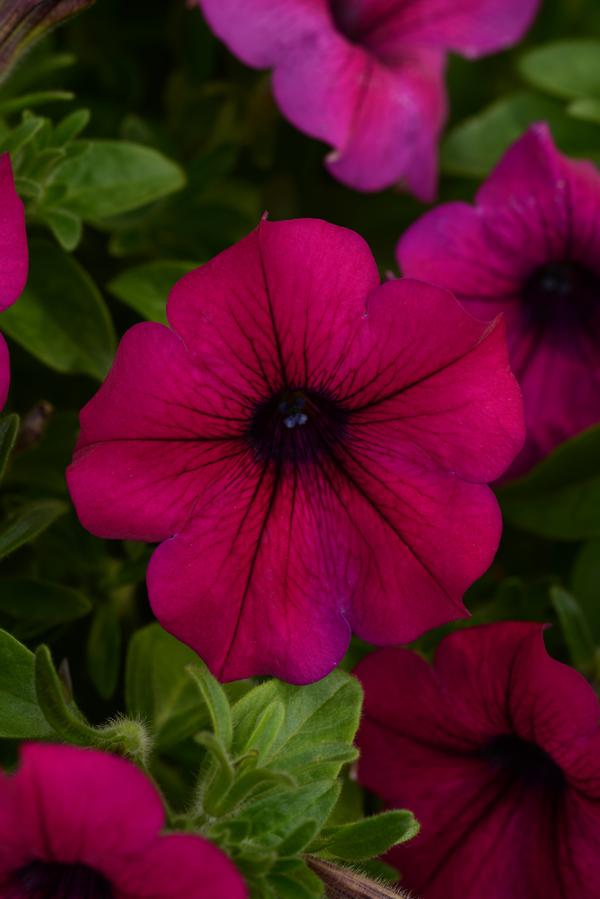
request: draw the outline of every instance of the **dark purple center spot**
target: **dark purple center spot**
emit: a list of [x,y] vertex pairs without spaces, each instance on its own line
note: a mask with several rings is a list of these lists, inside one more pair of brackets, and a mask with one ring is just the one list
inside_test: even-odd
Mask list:
[[537,329],[557,328],[570,329],[585,328],[600,313],[600,276],[575,262],[551,262],[537,269],[526,281],[523,290],[523,308],[527,324]]
[[565,777],[561,769],[546,751],[534,743],[513,734],[504,734],[493,738],[480,750],[479,755],[497,770],[508,774],[522,782],[531,785],[538,785],[548,789],[561,790],[566,785]]
[[357,28],[355,20],[355,16],[349,7],[348,0],[329,0],[329,4],[332,17],[336,26],[341,33],[350,40],[354,42],[358,42],[359,35],[357,32]]
[[110,882],[99,872],[83,864],[65,864],[54,862],[32,861],[18,871],[13,879],[14,896],[20,899],[114,899],[114,893]]
[[324,392],[303,388],[293,388],[283,391],[258,404],[253,413],[248,430],[248,439],[258,458],[279,463],[293,463],[304,464],[329,451],[343,439],[346,429],[348,414],[336,401]]

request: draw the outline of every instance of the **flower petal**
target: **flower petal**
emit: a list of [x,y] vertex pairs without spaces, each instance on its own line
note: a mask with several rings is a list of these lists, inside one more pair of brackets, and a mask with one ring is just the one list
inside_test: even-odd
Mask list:
[[200,7],[210,26],[231,51],[248,65],[258,68],[266,68],[277,64],[285,55],[294,43],[309,43],[320,29],[330,26],[331,22],[326,0],[199,0]]
[[164,814],[160,797],[151,782],[132,764],[114,756],[95,751],[67,746],[40,744],[27,744],[22,747],[20,768],[14,778],[14,787],[19,806],[19,814],[14,823],[18,844],[25,848],[29,858],[68,863],[81,862],[95,868],[110,878],[117,871],[127,855],[144,851],[156,838],[164,824]]
[[25,226],[25,215],[23,205],[15,189],[9,154],[3,154],[0,158],[0,312],[16,301],[24,289],[27,278],[28,266],[28,253]]
[[157,840],[151,851],[130,859],[115,881],[121,896],[134,896],[138,899],[246,899],[248,894],[241,876],[231,861],[219,848],[200,836],[176,834]]
[[523,445],[524,431],[521,392],[509,368],[504,328],[500,321],[487,326],[469,316],[449,293],[420,282],[405,279],[386,283],[370,297],[366,330],[361,348],[360,379],[355,389],[345,387],[345,402],[352,411],[352,436],[359,446],[388,447],[391,456],[395,447],[415,446],[423,452],[426,465],[433,462],[469,481],[491,481],[503,473]]
[[518,40],[531,23],[539,5],[539,0],[334,0],[334,5],[339,11],[337,16],[347,32],[362,40],[379,53],[388,53],[405,45],[427,45],[446,50],[450,49],[469,57],[475,57],[509,46]]
[[[344,108],[352,111],[340,140],[340,133],[323,136],[335,149],[327,159],[327,168],[335,177],[352,187],[368,191],[380,190],[396,182],[403,184],[422,201],[431,201],[435,194],[437,179],[437,143],[446,115],[446,99],[443,78],[445,62],[443,56],[435,51],[411,49],[389,64],[384,64],[358,47],[354,47],[343,69],[344,77],[340,80],[335,69],[319,80],[319,90],[326,90],[332,97],[344,90]],[[279,87],[282,70],[278,70],[275,79],[276,94],[284,111],[297,126],[313,134],[317,128],[306,121],[303,125],[291,109],[288,96]],[[316,98],[309,98],[313,121],[317,118]],[[308,97],[304,86],[303,97]]]
[[468,308],[475,317],[490,320],[504,309],[506,302],[516,297],[520,290],[519,259],[514,253],[504,253],[494,237],[493,227],[489,227],[483,212],[462,202],[456,202],[441,205],[427,213],[410,226],[398,242],[397,257],[401,271],[406,277],[422,278],[451,291],[462,301],[469,303]]
[[239,438],[248,415],[243,398],[228,384],[222,385],[214,375],[196,365],[180,339],[167,328],[159,324],[145,323],[131,328],[122,340],[111,371],[102,387],[81,412],[81,435],[72,464],[67,473],[69,488],[80,518],[85,527],[99,536],[154,541],[165,538],[182,527],[187,519],[204,483],[213,479],[215,470],[227,466],[230,471],[242,463],[247,451]]
[[332,500],[312,471],[285,476],[267,464],[232,490],[221,483],[206,493],[189,527],[175,538],[162,544],[153,554],[148,573],[148,588],[153,609],[162,626],[196,650],[221,680],[232,680],[253,675],[272,674],[294,683],[312,682],[326,675],[345,653],[351,633],[342,613],[354,586],[353,573],[346,570],[348,552],[334,517],[327,516]]
[[323,373],[335,372],[347,357],[349,342],[364,320],[366,296],[381,283],[374,259],[366,243],[354,232],[321,221],[307,219],[274,223],[265,221],[245,239],[181,280],[170,294],[167,310],[170,321],[196,359],[234,389],[240,380],[235,369],[240,368],[247,382],[267,397],[285,386],[316,385]]
[[422,460],[380,450],[362,448],[360,454],[343,453],[344,476],[352,488],[342,503],[346,511],[348,532],[342,531],[350,548],[350,556],[361,559],[359,588],[355,591],[348,619],[357,636],[379,645],[410,642],[429,629],[467,615],[462,600],[464,592],[491,564],[500,539],[501,517],[495,497],[488,487],[467,483],[434,467],[424,467]]

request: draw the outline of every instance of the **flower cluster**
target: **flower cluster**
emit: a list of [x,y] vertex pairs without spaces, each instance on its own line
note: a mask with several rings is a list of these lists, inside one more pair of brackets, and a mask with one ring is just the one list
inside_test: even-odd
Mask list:
[[403,272],[410,277],[423,277],[452,291],[474,316],[488,320],[501,313],[506,323],[512,366],[523,390],[527,425],[527,443],[511,471],[514,475],[525,470],[564,440],[600,420],[600,228],[600,173],[592,163],[569,160],[556,150],[547,125],[536,124],[511,148],[477,194],[475,207],[460,202],[443,205],[426,214],[407,231],[398,244],[398,259]]
[[430,200],[435,194],[437,178],[437,143],[447,113],[443,71],[448,50],[473,58],[513,44],[529,26],[537,9],[537,0],[328,0],[199,0],[200,6],[215,33],[249,66],[274,69],[273,88],[276,100],[286,117],[302,131],[333,146],[327,160],[327,169],[346,185],[363,190],[379,190],[401,180],[419,199]]
[[9,899],[178,899],[247,899],[245,885],[232,863],[217,847],[197,836],[184,834],[160,835],[166,822],[161,800],[153,784],[132,764],[116,757],[95,751],[47,744],[23,746],[19,771],[13,776],[0,775],[0,895]]
[[125,335],[109,378],[81,413],[81,434],[67,480],[82,524],[98,536],[162,541],[149,566],[148,585],[153,610],[165,628],[195,649],[222,680],[272,673],[297,684],[327,675],[346,652],[351,631],[376,644],[408,642],[430,628],[465,614],[462,593],[490,565],[501,533],[498,503],[485,483],[500,476],[520,448],[523,439],[521,398],[507,362],[503,323],[480,324],[463,311],[451,294],[415,281],[397,280],[381,286],[373,257],[358,235],[320,221],[264,222],[248,238],[176,284],[166,310],[173,330],[157,324],[136,325]]
[[[0,575],[0,899],[320,899],[324,896],[399,896],[404,888],[420,899],[595,899],[600,891],[600,643],[598,541],[600,414],[600,173],[595,165],[560,153],[548,124],[532,117],[511,147],[507,138],[472,203],[454,200],[413,216],[396,247],[400,276],[382,279],[374,255],[357,232],[319,218],[270,219],[257,204],[203,249],[145,262],[118,274],[106,288],[147,319],[126,329],[118,345],[109,310],[83,265],[69,256],[88,226],[111,232],[111,240],[84,242],[84,257],[153,253],[187,226],[200,194],[212,226],[213,200],[237,152],[242,166],[265,161],[247,133],[236,143],[221,120],[199,154],[190,128],[191,165],[166,160],[151,144],[178,140],[132,115],[122,127],[145,142],[78,139],[89,112],[76,109],[58,122],[22,110],[71,98],[53,89],[19,95],[19,72],[0,96],[0,157],[0,328],[58,373],[97,377],[95,394],[82,376],[47,438],[53,386],[21,423],[16,412],[0,420],[0,478],[7,474],[0,559],[30,544]],[[326,169],[343,184],[368,193],[399,184],[427,203],[436,196],[438,144],[446,116],[445,68],[450,52],[473,59],[513,45],[531,25],[540,0],[188,0],[208,26],[200,40],[220,39],[244,64],[271,71],[275,100],[292,125],[331,146]],[[0,0],[0,79],[41,31],[92,5],[93,0]],[[497,488],[509,523],[543,538],[544,486],[556,496],[554,520],[567,519],[589,491],[583,522],[566,539],[587,541],[579,554],[545,544],[546,567],[539,571],[536,543],[503,541]],[[568,65],[575,101],[564,117],[598,119],[598,100],[579,95],[598,68]],[[29,267],[25,215],[35,229],[48,228],[57,242],[31,241],[31,283],[22,302]],[[399,870],[400,887],[378,885],[356,865],[374,861],[380,873]],[[0,334],[0,412],[6,405],[10,377],[7,345]],[[47,76],[70,60],[42,50],[34,64]],[[505,106],[461,132],[500,126]],[[164,93],[186,94],[183,68]],[[521,591],[519,602],[499,608],[508,585]],[[556,642],[545,646],[546,619],[558,623]],[[535,513],[512,519],[512,509],[529,501]],[[191,98],[223,96],[218,82]],[[390,191],[384,199],[410,210],[411,202]],[[145,625],[144,577],[154,622]],[[87,614],[94,615],[86,642],[78,628]],[[187,99],[166,117],[186,120]],[[69,427],[70,466],[59,442]],[[468,196],[452,184],[444,197]],[[558,585],[570,582],[581,604]]]
[[388,806],[411,807],[422,824],[420,834],[407,846],[392,850],[407,886],[425,899],[530,899],[534,897],[594,899],[600,867],[600,785],[598,757],[600,742],[600,704],[594,690],[579,673],[547,656],[540,626],[520,621],[458,631],[441,642],[433,668],[415,653],[396,648],[377,651],[361,663],[356,672],[365,690],[365,712],[359,736],[361,755],[358,780],[382,797]]

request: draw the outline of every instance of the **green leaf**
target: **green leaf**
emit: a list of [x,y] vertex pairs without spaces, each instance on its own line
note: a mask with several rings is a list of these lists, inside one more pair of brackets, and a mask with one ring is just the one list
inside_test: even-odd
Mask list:
[[595,426],[561,445],[523,478],[505,487],[499,494],[505,518],[519,528],[544,537],[562,540],[573,540],[600,537],[600,426]]
[[38,703],[47,722],[57,734],[65,740],[81,746],[94,745],[96,730],[85,721],[69,695],[54,666],[50,652],[47,646],[43,645],[36,649],[34,667],[35,691]]
[[30,244],[30,270],[28,284],[18,303],[3,312],[0,322],[2,330],[49,367],[65,373],[81,372],[102,381],[111,363],[115,349],[115,334],[108,310],[95,284],[78,262],[52,243],[33,240]]
[[96,140],[79,142],[85,150],[74,158],[69,158],[53,172],[51,183],[52,188],[64,189],[61,204],[87,221],[93,222],[122,214],[155,201],[181,188],[185,179],[182,170],[173,162],[151,148],[123,141]]
[[[267,707],[278,700],[285,708],[285,718],[263,759],[263,763],[292,774],[302,783],[309,779],[336,778],[343,760],[344,751],[352,753],[352,744],[358,725],[362,701],[362,691],[357,679],[339,670],[319,682],[300,687],[273,680],[256,687],[244,696],[233,708],[234,734],[233,753],[241,755],[251,747],[251,739]],[[338,754],[329,752],[331,746],[338,748]],[[308,757],[313,759],[313,764],[307,766]],[[319,757],[320,750],[324,750],[321,761]]]
[[233,727],[230,706],[226,693],[218,682],[209,671],[207,666],[198,658],[195,663],[187,667],[188,673],[198,688],[209,712],[213,730],[216,736],[222,743],[227,751],[231,748],[233,736]]
[[300,859],[285,859],[276,863],[268,877],[268,884],[274,888],[277,899],[318,899],[325,895],[323,882],[307,866],[306,862]]
[[120,668],[120,657],[122,638],[121,626],[119,620],[111,603],[105,602],[98,606],[94,616],[88,639],[86,656],[87,660],[87,669],[91,679],[101,697],[108,700],[113,694],[117,685]]
[[544,121],[549,124],[556,142],[563,151],[572,155],[600,160],[600,151],[597,130],[588,123],[574,120],[558,101],[528,92],[521,92],[498,100],[476,115],[457,125],[448,135],[442,145],[441,158],[442,168],[446,173],[480,179],[485,177],[497,163],[505,151],[535,122]]
[[550,592],[552,603],[559,619],[573,665],[584,673],[589,673],[593,668],[595,652],[594,641],[586,618],[578,604],[571,594],[556,585]]
[[404,810],[394,810],[385,812],[354,822],[332,828],[324,829],[307,851],[329,858],[353,862],[366,860],[381,855],[394,846],[413,838],[419,832],[419,825],[411,812]]
[[44,127],[45,119],[29,114],[24,114],[23,119],[20,125],[6,134],[0,142],[0,152],[8,152],[14,155],[29,144],[40,130]]
[[595,643],[600,645],[600,540],[595,540],[584,544],[576,558],[571,580],[571,590],[590,625]]
[[520,70],[523,77],[535,87],[561,98],[573,99],[593,97],[600,98],[600,41],[580,39],[551,42],[530,51],[520,60]]
[[0,478],[1,480],[5,472],[9,457],[12,450],[18,434],[20,420],[17,414],[11,414],[0,419]]
[[65,250],[70,251],[74,250],[80,242],[82,234],[82,220],[76,215],[66,210],[58,208],[46,208],[41,211],[40,215],[43,220],[48,226],[57,240]]
[[239,820],[249,823],[254,838],[267,838],[273,846],[290,837],[297,829],[302,821],[313,821],[319,829],[330,815],[339,797],[340,785],[328,779],[305,784],[293,790],[278,791],[261,798],[256,799],[240,812]]
[[64,146],[75,138],[85,129],[89,122],[90,118],[90,113],[88,109],[79,109],[66,116],[62,121],[55,126],[53,134],[53,142],[58,146]]
[[16,739],[31,739],[48,737],[52,732],[45,719],[37,701],[34,683],[34,655],[5,631],[0,630],[0,737]]
[[71,91],[50,90],[34,92],[21,96],[0,101],[0,115],[5,115],[53,102],[65,102],[73,100],[75,95]]
[[4,557],[33,540],[69,509],[67,503],[55,500],[40,500],[23,505],[0,525],[0,558]]
[[82,593],[70,587],[31,578],[5,578],[0,581],[0,619],[6,620],[11,632],[20,640],[30,640],[56,627],[76,620],[88,614],[92,608],[91,603]]
[[568,107],[568,112],[572,117],[597,124],[600,124],[600,100],[592,99],[580,99],[572,102]]
[[190,271],[198,267],[198,263],[171,260],[171,261],[152,262],[129,269],[121,273],[108,284],[107,288],[113,295],[136,311],[145,319],[166,324],[166,303],[169,292],[175,283]]
[[160,746],[173,745],[209,726],[209,715],[206,707],[199,697],[198,689],[188,674],[187,666],[198,664],[198,658],[194,652],[166,632],[157,624],[150,624],[135,633],[129,645],[126,669],[125,686],[126,704],[129,714],[140,717],[152,727]]

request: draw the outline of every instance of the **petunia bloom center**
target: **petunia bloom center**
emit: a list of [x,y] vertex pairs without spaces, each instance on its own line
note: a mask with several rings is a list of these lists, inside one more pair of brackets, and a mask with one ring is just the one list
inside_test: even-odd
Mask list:
[[284,463],[300,464],[313,461],[323,453],[327,454],[342,440],[346,430],[347,413],[340,404],[325,392],[304,388],[292,388],[280,392],[257,405],[251,418],[247,434],[249,443],[260,460]]
[[19,870],[13,878],[14,897],[20,899],[114,899],[114,891],[109,881],[99,872],[83,864],[67,864],[37,860],[29,863]]
[[523,288],[524,312],[527,324],[537,329],[556,328],[575,328],[586,327],[600,311],[600,277],[594,272],[575,262],[550,262],[535,271],[527,280]]
[[480,757],[487,761],[497,770],[507,773],[527,785],[533,786],[537,785],[559,790],[565,786],[565,777],[562,770],[546,751],[535,743],[524,739],[514,734],[504,734],[493,738],[486,744],[480,752]]

